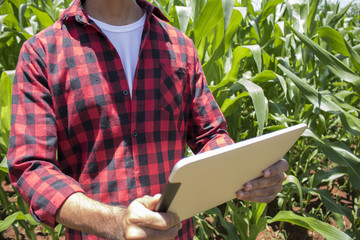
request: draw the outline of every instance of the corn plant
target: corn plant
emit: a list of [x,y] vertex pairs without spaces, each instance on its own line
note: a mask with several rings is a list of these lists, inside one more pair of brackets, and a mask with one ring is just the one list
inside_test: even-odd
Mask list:
[[[308,123],[309,128],[285,157],[290,165],[289,176],[277,200],[268,205],[234,200],[194,217],[196,239],[256,239],[268,224],[278,223],[281,229],[288,222],[319,233],[328,239],[360,239],[359,229],[360,181],[359,137],[360,133],[359,107],[360,67],[359,4],[352,3],[341,9],[338,3],[321,0],[288,1],[284,0],[263,0],[259,10],[254,9],[251,0],[152,0],[169,19],[172,24],[187,34],[194,42],[210,87],[228,122],[228,132],[236,142],[302,122]],[[34,240],[40,225],[45,230],[45,234],[55,239],[62,233],[62,225],[54,230],[35,222],[30,216],[25,203],[15,191],[5,191],[2,186],[9,181],[7,174],[6,155],[10,125],[11,84],[21,44],[37,32],[53,23],[61,11],[70,4],[70,0],[1,0],[0,5],[0,157],[0,216],[0,234],[11,226],[17,239],[23,234]],[[338,196],[335,190],[345,193],[346,203],[343,196]],[[332,218],[335,222],[336,228],[328,224]],[[345,218],[350,222],[351,226],[345,225]],[[314,207],[314,199],[319,199]]]
[[[359,160],[359,75],[358,34],[359,15],[354,13],[351,18],[345,14],[351,8],[351,4],[340,10],[339,4],[331,4],[326,1],[313,0],[292,2],[280,0],[262,1],[261,10],[256,12],[249,1],[230,1],[210,0],[202,1],[181,2],[179,7],[167,5],[168,15],[173,19],[173,24],[184,31],[195,43],[210,87],[228,122],[228,130],[233,139],[238,141],[300,122],[308,123],[309,129],[286,156],[291,166],[289,172],[290,176],[278,201],[278,209],[282,210],[275,216],[267,220],[268,223],[283,221],[293,223],[320,233],[328,239],[359,238],[358,206],[359,192],[358,180]],[[199,226],[198,236],[201,240],[216,236],[232,239],[255,239],[258,233],[265,228],[265,205],[242,203],[231,200],[222,211],[214,209],[196,217]],[[346,206],[339,203],[340,198],[330,193],[329,189],[333,187],[336,182],[344,182],[340,187],[352,202]],[[335,219],[338,228],[345,231],[344,217],[351,221],[351,229],[347,231],[348,235],[323,223],[331,218]],[[308,204],[315,196],[321,199],[321,207],[314,208]],[[300,214],[295,214],[290,210],[300,206]],[[230,217],[230,222],[224,221],[223,217]],[[207,221],[208,217],[212,217],[212,223]],[[222,226],[222,233],[217,226]]]

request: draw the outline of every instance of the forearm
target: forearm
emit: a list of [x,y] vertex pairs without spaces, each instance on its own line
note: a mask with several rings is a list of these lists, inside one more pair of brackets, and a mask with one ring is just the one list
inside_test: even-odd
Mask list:
[[85,195],[81,193],[75,193],[69,197],[58,211],[56,215],[56,221],[70,228],[98,236],[103,238],[112,239],[121,239],[122,234],[121,223],[121,219],[125,216],[126,209],[108,205],[98,202],[89,198]]

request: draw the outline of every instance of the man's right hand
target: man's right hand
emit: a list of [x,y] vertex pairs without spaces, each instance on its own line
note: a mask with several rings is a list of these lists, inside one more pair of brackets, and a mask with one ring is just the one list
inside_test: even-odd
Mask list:
[[179,218],[176,214],[170,213],[162,213],[154,211],[155,207],[160,199],[160,194],[153,197],[149,196],[145,196],[141,198],[135,200],[130,204],[126,210],[125,216],[122,219],[122,229],[123,235],[127,240],[134,239],[174,239],[181,228],[181,223]]
[[96,235],[100,237],[113,240],[134,239],[174,239],[182,225],[177,215],[170,213],[160,213],[154,211],[156,205],[160,199],[160,195],[155,195],[154,197],[146,196],[135,200],[126,208],[108,205],[91,199],[82,193],[74,193],[67,199],[59,210],[56,215],[56,221],[72,229],[78,230],[86,233]]

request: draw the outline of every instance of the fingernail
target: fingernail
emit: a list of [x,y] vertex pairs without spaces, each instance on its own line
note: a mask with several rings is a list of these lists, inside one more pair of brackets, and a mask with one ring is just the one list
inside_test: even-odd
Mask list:
[[252,187],[252,184],[248,183],[245,185],[246,190],[248,190],[252,189],[253,185]]
[[244,195],[244,193],[245,192],[241,191],[237,193],[237,197],[241,199]]
[[265,170],[264,173],[265,178],[266,177],[270,176],[270,170]]

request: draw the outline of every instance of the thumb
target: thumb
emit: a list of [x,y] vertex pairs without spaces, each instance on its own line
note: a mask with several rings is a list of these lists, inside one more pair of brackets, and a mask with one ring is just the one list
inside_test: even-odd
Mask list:
[[154,211],[155,208],[160,199],[161,195],[162,194],[157,194],[153,196],[145,196],[143,197],[138,199],[138,203],[139,202],[143,205],[148,209],[152,211]]

